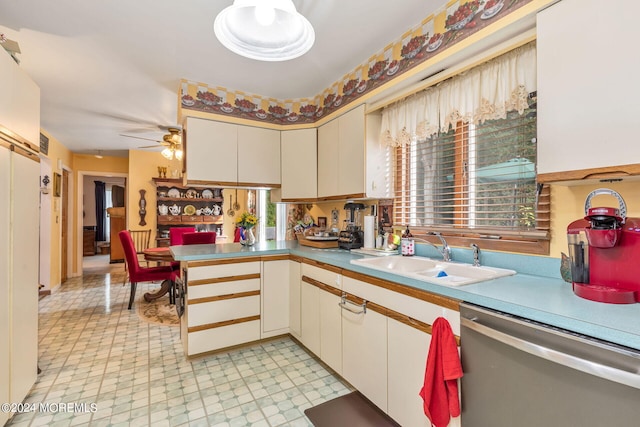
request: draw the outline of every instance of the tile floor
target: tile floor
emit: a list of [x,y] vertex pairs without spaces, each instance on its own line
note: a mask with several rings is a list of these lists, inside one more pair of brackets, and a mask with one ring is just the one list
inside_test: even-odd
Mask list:
[[[96,412],[29,412],[15,415],[8,425],[13,426],[164,426],[311,426],[304,414],[304,409],[350,392],[350,387],[291,339],[281,338],[256,345],[189,361],[184,357],[179,335],[179,328],[152,324],[140,320],[134,310],[127,310],[129,286],[122,286],[124,273],[122,265],[101,265],[93,260],[85,266],[84,277],[70,279],[50,295],[40,300],[39,363],[42,372],[26,401],[37,403],[96,403]],[[146,291],[157,288],[159,284],[139,284],[138,299]]]

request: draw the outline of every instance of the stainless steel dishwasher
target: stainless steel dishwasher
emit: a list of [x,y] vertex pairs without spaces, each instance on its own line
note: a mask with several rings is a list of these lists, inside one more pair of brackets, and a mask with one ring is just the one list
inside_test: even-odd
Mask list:
[[461,420],[463,427],[524,427],[557,426],[604,427],[640,425],[640,352],[507,314],[464,303],[460,306],[461,320],[461,356],[464,373],[461,383],[462,409]]

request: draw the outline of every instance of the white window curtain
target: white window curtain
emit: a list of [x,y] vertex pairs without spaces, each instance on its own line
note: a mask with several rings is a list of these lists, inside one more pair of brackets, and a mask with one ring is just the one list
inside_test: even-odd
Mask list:
[[467,123],[478,124],[490,119],[505,119],[507,111],[517,110],[521,115],[527,106],[527,97],[530,92],[536,91],[536,51],[535,42],[531,42],[430,88],[410,96],[384,109],[382,115],[382,140],[385,145],[396,147],[410,144],[412,140],[426,138],[438,132],[446,132],[460,121]]

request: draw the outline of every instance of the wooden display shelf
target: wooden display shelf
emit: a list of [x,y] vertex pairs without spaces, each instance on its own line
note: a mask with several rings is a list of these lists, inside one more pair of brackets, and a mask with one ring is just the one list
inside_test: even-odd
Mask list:
[[180,198],[170,197],[157,197],[158,202],[159,201],[176,202],[192,202],[196,203],[205,202],[216,202],[221,203],[223,202],[223,198],[189,198],[183,197],[185,198],[179,197]]
[[186,224],[200,224],[204,223],[223,224],[223,216],[208,216],[202,215],[198,216],[172,215],[158,215],[158,225]]

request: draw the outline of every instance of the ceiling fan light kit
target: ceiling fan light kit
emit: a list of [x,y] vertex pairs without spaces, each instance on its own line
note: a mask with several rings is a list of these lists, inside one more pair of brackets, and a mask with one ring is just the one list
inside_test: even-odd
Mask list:
[[164,157],[169,160],[173,160],[174,156],[176,160],[181,161],[183,157],[183,151],[179,148],[178,148],[174,145],[173,145],[163,149],[161,153],[163,157]]
[[214,21],[214,32],[219,41],[227,48],[237,54],[252,59],[264,61],[283,61],[296,58],[309,51],[315,40],[314,29],[308,20],[296,10],[292,0],[234,0],[233,4],[220,12]]

